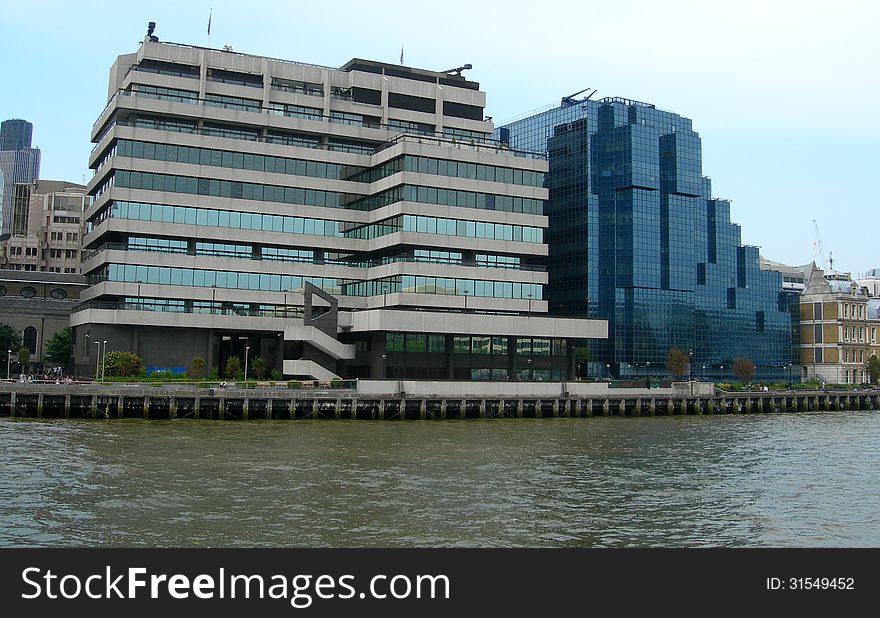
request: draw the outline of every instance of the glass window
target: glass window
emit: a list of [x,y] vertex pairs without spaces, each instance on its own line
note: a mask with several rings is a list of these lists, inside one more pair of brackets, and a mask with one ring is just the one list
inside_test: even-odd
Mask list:
[[393,352],[401,352],[404,348],[404,337],[403,333],[386,333],[386,351]]
[[428,351],[434,353],[442,353],[446,351],[446,339],[444,335],[430,335],[428,338]]
[[491,342],[492,347],[491,351],[493,355],[506,355],[508,352],[508,342],[506,337],[493,337]]
[[427,336],[423,334],[406,333],[406,352],[425,352],[427,349]]
[[470,352],[470,337],[464,336],[455,336],[453,339],[453,352],[459,354],[466,354]]
[[486,336],[475,336],[471,338],[472,344],[472,354],[490,354],[490,337]]

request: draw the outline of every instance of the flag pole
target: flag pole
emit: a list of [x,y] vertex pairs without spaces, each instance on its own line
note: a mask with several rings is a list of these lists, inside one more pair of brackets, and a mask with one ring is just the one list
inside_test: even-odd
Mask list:
[[212,47],[211,46],[210,39],[211,31],[212,11],[212,7],[209,12],[209,18],[207,27],[208,43],[208,48]]

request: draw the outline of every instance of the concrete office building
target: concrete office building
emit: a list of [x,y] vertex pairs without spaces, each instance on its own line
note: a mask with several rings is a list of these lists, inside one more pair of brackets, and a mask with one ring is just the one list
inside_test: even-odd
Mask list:
[[86,197],[84,185],[62,181],[38,180],[30,184],[16,184],[12,210],[13,224],[13,234],[0,241],[0,263],[5,269],[73,274],[80,274],[81,221]]
[[462,379],[571,379],[576,345],[607,334],[605,321],[547,317],[546,274],[545,157],[512,151],[490,142],[493,126],[484,116],[485,94],[458,70],[439,72],[355,59],[339,69],[157,41],[148,35],[136,53],[120,56],[111,69],[107,106],[93,126],[91,205],[87,207],[83,271],[91,284],[74,316],[77,366],[85,373],[94,361],[87,340],[109,340],[108,348],[135,351],[149,366],[183,368],[196,356],[221,369],[229,357],[260,357],[287,376],[326,379],[336,376]]
[[730,202],[712,196],[710,180],[702,174],[701,142],[689,119],[642,102],[615,97],[595,100],[589,97],[579,100],[567,96],[558,107],[532,114],[498,128],[496,136],[513,147],[549,152],[548,205],[549,282],[547,296],[551,315],[600,317],[609,321],[609,339],[594,346],[594,370],[631,378],[666,373],[666,359],[670,349],[677,348],[689,355],[691,376],[706,379],[729,379],[735,358],[748,358],[756,365],[756,379],[785,379],[792,361],[791,320],[779,273],[760,269],[758,248],[742,244],[739,226],[730,220]]

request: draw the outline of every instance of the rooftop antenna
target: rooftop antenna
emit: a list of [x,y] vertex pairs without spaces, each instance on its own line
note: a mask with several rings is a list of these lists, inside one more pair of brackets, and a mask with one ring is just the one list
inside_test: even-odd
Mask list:
[[473,68],[471,64],[464,64],[462,66],[444,71],[443,72],[448,74],[453,75],[461,76],[461,72],[464,70],[469,70]]
[[813,254],[814,260],[818,257],[821,261],[820,261],[822,269],[825,270],[825,259],[824,254],[822,248],[822,242],[817,222],[813,218],[813,223],[815,236],[814,245],[814,250]]

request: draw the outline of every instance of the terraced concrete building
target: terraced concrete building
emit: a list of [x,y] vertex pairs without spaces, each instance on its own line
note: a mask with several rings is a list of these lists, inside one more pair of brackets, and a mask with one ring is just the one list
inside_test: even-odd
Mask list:
[[544,155],[515,152],[491,140],[493,125],[484,117],[485,93],[458,70],[439,72],[355,59],[339,69],[164,42],[148,35],[136,53],[119,56],[111,69],[107,105],[93,126],[90,165],[96,172],[88,187],[83,271],[91,283],[71,321],[76,330],[78,366],[85,374],[95,361],[87,341],[108,340],[107,349],[132,350],[153,367],[184,368],[196,356],[221,369],[230,356],[259,358],[289,378],[376,377],[472,379],[572,379],[575,347],[585,339],[606,337],[606,321],[545,317],[544,287],[547,281],[543,179],[548,165]]

